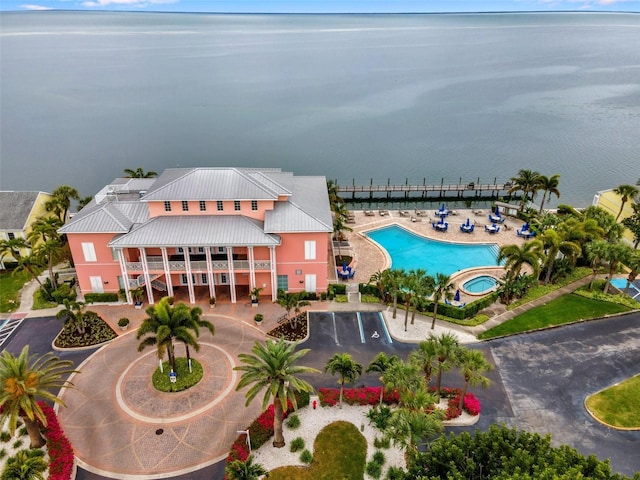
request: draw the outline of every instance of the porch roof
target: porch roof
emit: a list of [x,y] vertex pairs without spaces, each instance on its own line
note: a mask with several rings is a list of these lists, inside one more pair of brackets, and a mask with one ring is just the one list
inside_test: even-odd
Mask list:
[[219,215],[206,216],[201,214],[196,216],[164,216],[152,218],[140,226],[133,228],[131,232],[118,236],[109,243],[109,247],[168,247],[229,246],[275,246],[280,244],[280,236],[264,233],[262,222],[246,217],[234,215],[223,216]]

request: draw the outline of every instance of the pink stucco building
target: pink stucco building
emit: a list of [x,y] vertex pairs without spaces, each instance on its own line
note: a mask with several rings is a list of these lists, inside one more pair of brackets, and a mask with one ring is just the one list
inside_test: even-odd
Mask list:
[[155,303],[161,296],[178,294],[191,304],[212,297],[235,302],[247,299],[252,288],[263,288],[261,295],[275,299],[278,290],[319,292],[327,289],[330,234],[333,229],[325,178],[317,176],[298,176],[275,169],[207,168],[178,168],[165,170],[157,179],[118,178],[101,190],[91,203],[74,216],[60,231],[67,235],[82,293],[127,291],[127,302],[132,303],[131,290],[142,287],[149,303]]

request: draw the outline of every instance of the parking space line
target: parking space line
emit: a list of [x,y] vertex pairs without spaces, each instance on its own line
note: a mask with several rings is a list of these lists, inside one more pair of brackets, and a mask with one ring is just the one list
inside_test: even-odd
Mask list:
[[335,314],[336,313],[332,312],[332,318],[334,333],[334,340],[336,344],[337,345],[339,346],[337,331],[335,318]]
[[393,343],[392,339],[387,328],[384,318],[381,312],[378,312],[378,315],[381,326],[381,328],[383,331],[386,339],[388,343],[389,344]]
[[4,321],[0,327],[0,346],[2,346],[5,342],[17,328],[21,324],[25,317],[21,318],[11,318]]
[[360,332],[361,343],[365,344],[365,339],[362,321],[361,314],[360,312],[356,312],[359,330]]

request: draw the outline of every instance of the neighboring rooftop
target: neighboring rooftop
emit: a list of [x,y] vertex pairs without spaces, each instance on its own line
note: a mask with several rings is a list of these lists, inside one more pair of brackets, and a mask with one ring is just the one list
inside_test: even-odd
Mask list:
[[43,192],[21,191],[0,191],[0,230],[23,230],[27,227],[26,223],[35,205],[36,200],[40,194],[50,195]]

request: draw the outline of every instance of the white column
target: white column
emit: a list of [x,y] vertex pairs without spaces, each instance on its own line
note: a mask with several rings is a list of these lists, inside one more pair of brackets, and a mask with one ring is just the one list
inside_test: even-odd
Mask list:
[[231,303],[236,303],[236,289],[235,274],[233,262],[233,247],[227,247],[227,256],[229,276],[230,295],[231,299]]
[[123,280],[125,293],[126,297],[127,304],[132,304],[133,302],[132,296],[130,292],[130,286],[126,264],[126,258],[125,260],[124,250],[121,248],[117,248],[116,250],[118,254],[118,259]]
[[270,254],[270,262],[272,290],[272,300],[274,303],[277,299],[278,289],[277,275],[276,262],[276,253],[275,246],[269,246]]
[[194,287],[193,282],[191,266],[190,262],[189,247],[183,247],[184,256],[185,260],[185,266],[187,277],[187,281],[189,296],[190,303],[193,304],[195,303]]
[[154,300],[151,283],[151,280],[148,268],[146,253],[146,248],[139,248],[142,265],[143,269],[143,273],[145,280],[145,284],[148,300],[150,304],[154,304]]
[[161,250],[163,262],[163,266],[165,275],[165,280],[167,288],[167,294],[170,298],[174,296],[170,267],[167,250],[166,247],[162,247]]
[[249,278],[250,284],[249,289],[251,290],[259,286],[256,285],[255,271],[254,246],[248,246],[248,250],[249,272]]
[[206,250],[206,255],[207,273],[209,288],[209,294],[210,298],[215,298],[215,276],[213,272],[213,268],[211,256],[211,252],[212,246],[208,246]]

